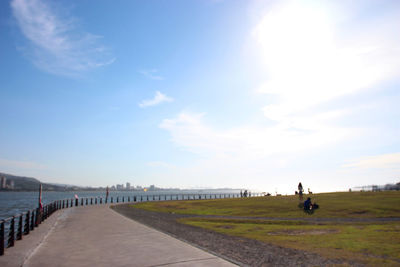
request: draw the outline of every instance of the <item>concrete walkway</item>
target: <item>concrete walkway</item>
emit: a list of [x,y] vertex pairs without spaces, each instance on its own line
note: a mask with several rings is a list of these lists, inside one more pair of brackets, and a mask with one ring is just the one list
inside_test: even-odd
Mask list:
[[[105,205],[103,206],[79,207],[60,211],[50,230],[42,240],[23,260],[23,266],[128,266],[233,266],[235,265],[218,257],[160,232],[129,219],[115,212]],[[23,240],[18,243],[21,243],[29,240]]]

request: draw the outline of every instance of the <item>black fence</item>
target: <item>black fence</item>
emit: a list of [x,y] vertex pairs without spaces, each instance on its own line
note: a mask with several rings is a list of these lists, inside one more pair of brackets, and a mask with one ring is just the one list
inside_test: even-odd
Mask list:
[[[0,221],[0,256],[4,255],[5,249],[14,246],[17,240],[22,240],[23,236],[27,235],[37,227],[57,210],[80,206],[84,206],[99,205],[111,203],[127,203],[134,202],[157,201],[195,200],[217,199],[232,198],[239,198],[242,196],[236,192],[231,194],[182,194],[150,195],[119,196],[106,198],[100,197],[81,198],[58,200],[45,205],[44,205],[42,209],[37,208]],[[254,197],[261,196],[261,193],[253,193],[248,197]]]

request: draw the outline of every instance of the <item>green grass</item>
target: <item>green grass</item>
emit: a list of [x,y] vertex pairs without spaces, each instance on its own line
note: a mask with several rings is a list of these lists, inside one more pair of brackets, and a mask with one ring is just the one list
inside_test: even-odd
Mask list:
[[365,263],[369,265],[400,265],[400,223],[331,223],[315,224],[302,221],[241,220],[194,218],[180,219],[180,222],[191,225],[204,228],[225,234],[249,238],[285,247],[293,248],[317,253],[325,257],[357,261]]
[[[182,214],[236,216],[244,219],[199,217],[191,218],[185,218],[178,220],[182,223],[204,228],[225,234],[249,238],[285,247],[298,249],[316,253],[328,258],[334,258],[364,263],[373,266],[400,266],[400,222],[330,222],[304,221],[303,218],[381,218],[400,217],[400,191],[387,191],[385,192],[348,192],[317,194],[311,195],[313,201],[317,202],[321,207],[312,215],[305,214],[298,206],[299,201],[297,196],[266,197],[232,199],[150,202],[133,205],[131,207],[155,211]],[[279,220],[251,219],[255,217],[263,217],[282,218]],[[285,218],[299,218],[295,220],[285,220]]]
[[[283,196],[279,197],[265,197],[234,199],[203,200],[187,201],[147,202],[134,205],[134,207],[153,211],[174,213],[181,214],[214,215],[242,216],[247,217],[263,217],[294,218],[309,217],[310,215],[305,214],[298,206],[299,201],[297,196]],[[333,193],[317,194],[311,195],[312,199],[320,205],[320,209],[315,212],[312,217],[339,218],[353,218],[400,217],[400,191],[386,191],[384,192],[351,192]]]

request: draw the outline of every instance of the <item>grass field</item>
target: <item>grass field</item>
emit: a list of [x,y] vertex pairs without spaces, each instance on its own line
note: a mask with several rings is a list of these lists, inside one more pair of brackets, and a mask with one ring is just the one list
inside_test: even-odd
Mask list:
[[[348,221],[348,218],[368,219],[377,218],[400,218],[400,191],[387,191],[385,192],[353,192],[320,194],[311,196],[321,207],[312,215],[308,215],[298,208],[299,199],[295,196],[267,197],[235,199],[155,202],[141,203],[133,207],[160,212],[167,212],[180,214],[217,215],[227,216],[226,218],[194,217],[185,218],[178,220],[182,223],[204,228],[225,234],[249,238],[282,246],[314,252],[328,258],[336,258],[365,263],[372,266],[384,265],[389,266],[400,266],[400,221],[385,222],[380,220],[368,221]],[[334,221],[304,220],[302,218],[330,218]],[[280,220],[258,219],[252,219],[255,217],[266,217],[281,218]],[[243,217],[243,219],[229,218],[229,216]],[[285,218],[292,218],[292,220],[285,220]],[[347,220],[340,220],[340,218],[347,218]]]
[[[298,208],[299,199],[295,196],[282,196],[278,197],[265,197],[247,198],[189,201],[148,202],[141,203],[137,206],[143,209],[162,212],[172,212],[180,214],[213,215],[221,215],[251,217],[265,217],[288,218],[310,217]],[[318,194],[311,195],[312,201],[318,203],[321,207],[311,216],[321,218],[353,218],[400,217],[400,191],[388,191],[384,192],[349,192]]]

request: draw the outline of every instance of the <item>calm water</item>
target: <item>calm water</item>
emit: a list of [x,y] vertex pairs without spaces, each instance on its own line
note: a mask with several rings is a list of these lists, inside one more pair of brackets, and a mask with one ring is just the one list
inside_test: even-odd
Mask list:
[[[38,207],[38,192],[0,192],[0,219],[7,218]],[[137,191],[110,191],[109,197],[119,197],[126,196],[124,197],[141,196],[163,195],[171,196],[169,195],[196,194],[226,194],[239,193],[241,190],[222,190],[218,191],[210,190],[182,190],[178,191],[153,191],[149,192]],[[90,192],[78,191],[80,192],[43,192],[42,198],[43,204],[47,204],[56,200],[72,199],[76,193],[79,198],[91,198],[100,197],[105,198],[106,194],[105,192],[92,191]]]

